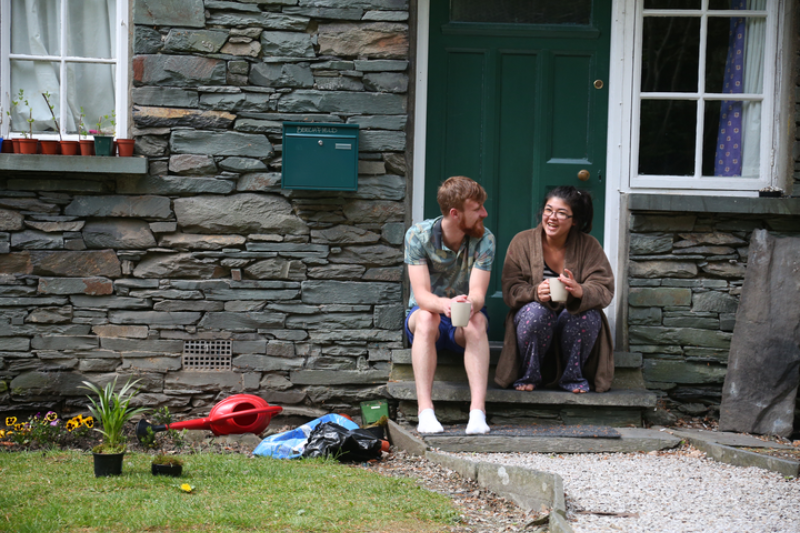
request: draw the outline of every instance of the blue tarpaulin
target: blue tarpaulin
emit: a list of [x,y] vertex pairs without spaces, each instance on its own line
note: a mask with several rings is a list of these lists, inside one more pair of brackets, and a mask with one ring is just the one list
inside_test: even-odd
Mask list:
[[338,414],[329,414],[311,421],[293,430],[267,437],[254,449],[254,455],[284,459],[290,459],[301,458],[310,434],[320,423],[333,422],[349,430],[359,429],[358,424]]

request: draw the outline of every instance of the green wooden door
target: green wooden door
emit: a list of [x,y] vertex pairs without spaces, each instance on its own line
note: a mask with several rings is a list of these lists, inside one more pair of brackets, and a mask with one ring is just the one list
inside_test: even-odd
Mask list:
[[[442,181],[452,175],[465,175],[481,183],[488,192],[486,226],[497,236],[497,254],[487,299],[491,325],[490,339],[503,340],[503,322],[507,309],[502,301],[500,278],[507,247],[514,235],[537,224],[540,204],[547,190],[560,185],[573,185],[592,192],[595,210],[593,235],[602,241],[605,194],[605,169],[611,0],[533,0],[431,0],[425,196],[425,218],[440,215],[435,192]],[[543,7],[547,24],[540,24],[541,13],[514,13],[537,3]],[[578,176],[580,171],[587,170],[590,178],[583,182]],[[552,11],[568,11],[566,18]]]

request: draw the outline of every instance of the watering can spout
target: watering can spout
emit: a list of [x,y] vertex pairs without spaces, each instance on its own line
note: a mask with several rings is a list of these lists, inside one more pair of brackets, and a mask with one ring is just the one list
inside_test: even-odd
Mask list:
[[154,433],[161,431],[186,429],[199,430],[210,430],[217,436],[221,435],[249,433],[260,434],[269,424],[272,417],[282,411],[282,407],[269,405],[266,401],[259,397],[247,394],[240,394],[231,396],[220,402],[212,409],[209,417],[162,425],[154,425],[142,419],[137,426],[136,436],[140,442],[144,442],[150,431]]

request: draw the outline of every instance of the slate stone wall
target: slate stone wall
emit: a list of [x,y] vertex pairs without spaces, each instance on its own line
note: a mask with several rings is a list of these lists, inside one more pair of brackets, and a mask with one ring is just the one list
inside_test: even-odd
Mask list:
[[[800,218],[790,216],[638,211],[631,213],[628,282],[628,339],[630,351],[643,353],[643,375],[648,388],[660,392],[665,405],[679,416],[718,416],[731,339],[747,264],[749,240],[754,229],[767,229],[775,235],[800,235]],[[665,422],[663,413],[651,415],[658,422]]]
[[[223,394],[252,391],[292,413],[312,416],[335,409],[356,413],[357,402],[383,396],[393,350],[402,348],[402,244],[406,215],[406,139],[409,39],[407,0],[240,0],[136,0],[131,110],[136,152],[149,158],[148,176],[3,173],[0,185],[0,409],[39,409],[84,403],[84,392],[77,387],[86,379],[102,384],[119,374],[142,379],[142,404],[170,406],[174,411],[205,410]],[[281,191],[281,125],[285,120],[361,124],[359,187],[355,193]],[[232,339],[233,360],[231,372],[191,372],[182,368],[183,340]]]

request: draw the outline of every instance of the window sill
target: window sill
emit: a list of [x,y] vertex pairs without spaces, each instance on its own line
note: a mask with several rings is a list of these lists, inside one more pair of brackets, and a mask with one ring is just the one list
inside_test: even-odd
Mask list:
[[148,160],[145,156],[123,157],[80,156],[9,154],[0,154],[0,170],[7,171],[39,172],[78,173],[113,174],[133,174],[142,175],[148,173]]
[[777,215],[800,215],[800,198],[787,197],[777,198],[742,197],[698,196],[659,194],[631,193],[628,197],[628,207],[630,211],[653,211],[676,212],[760,214]]

